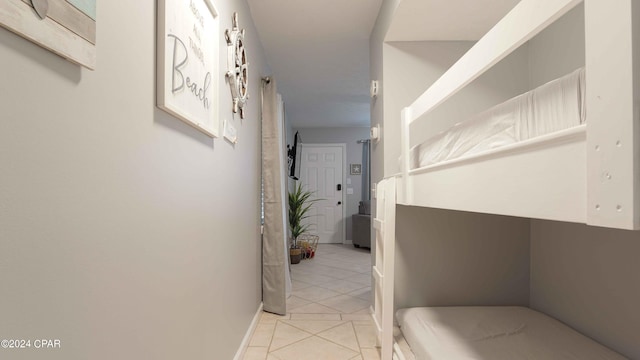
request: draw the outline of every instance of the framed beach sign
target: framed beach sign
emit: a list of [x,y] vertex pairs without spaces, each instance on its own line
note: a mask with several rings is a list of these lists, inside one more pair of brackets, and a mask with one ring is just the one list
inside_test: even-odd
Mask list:
[[218,80],[219,76],[219,16],[211,0],[158,0],[157,57],[157,103],[160,108],[212,137],[219,136]]
[[72,62],[93,70],[96,65],[96,0],[0,0],[0,26],[5,28],[31,41]]

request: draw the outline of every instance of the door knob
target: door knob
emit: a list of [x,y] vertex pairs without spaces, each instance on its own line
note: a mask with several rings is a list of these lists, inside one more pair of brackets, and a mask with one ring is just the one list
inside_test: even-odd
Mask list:
[[341,205],[343,203],[340,201],[338,201],[337,205]]

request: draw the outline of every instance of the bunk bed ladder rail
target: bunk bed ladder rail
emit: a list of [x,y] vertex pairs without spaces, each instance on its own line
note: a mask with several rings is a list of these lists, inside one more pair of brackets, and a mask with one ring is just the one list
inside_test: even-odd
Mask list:
[[373,317],[376,327],[378,344],[381,348],[381,360],[391,360],[393,356],[393,346],[394,342],[393,333],[394,311],[394,276],[395,242],[396,188],[396,179],[392,177],[378,182],[376,194],[376,217],[373,223],[375,231],[375,262],[373,266],[374,286],[374,306]]

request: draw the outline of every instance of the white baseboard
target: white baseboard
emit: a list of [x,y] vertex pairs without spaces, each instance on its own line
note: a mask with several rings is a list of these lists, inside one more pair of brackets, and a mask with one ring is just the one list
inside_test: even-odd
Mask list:
[[345,245],[353,245],[353,241],[351,240],[346,240],[342,243]]
[[261,302],[253,319],[241,343],[239,348],[234,357],[234,360],[242,360],[244,356],[249,344],[254,331],[258,324],[263,310],[263,303]]

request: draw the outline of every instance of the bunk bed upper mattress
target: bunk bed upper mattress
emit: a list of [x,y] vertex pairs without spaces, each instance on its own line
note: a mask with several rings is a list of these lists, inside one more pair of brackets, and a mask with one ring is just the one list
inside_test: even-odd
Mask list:
[[526,140],[583,124],[586,120],[585,109],[585,70],[581,68],[569,74],[509,100],[454,126],[448,130],[441,133],[416,146],[411,149],[411,168],[416,169],[449,160],[480,153],[484,151]]
[[589,360],[626,359],[620,355],[579,333],[558,321],[543,314],[524,307],[499,307],[428,307],[401,309],[397,313],[397,318],[404,336],[416,357],[416,360],[462,359],[573,359]]

